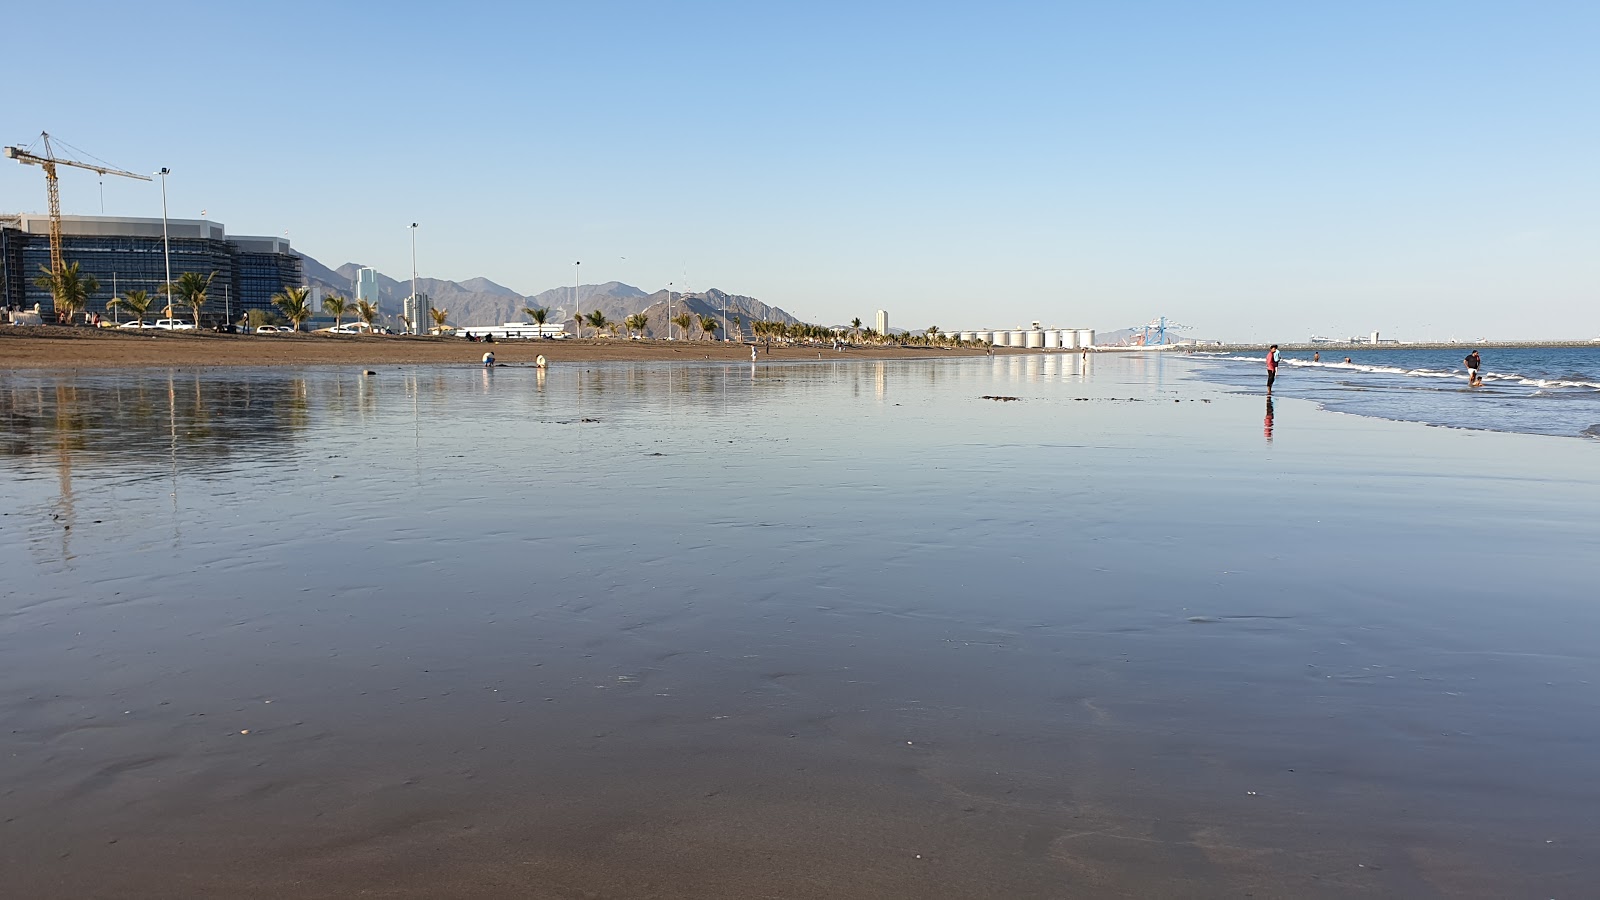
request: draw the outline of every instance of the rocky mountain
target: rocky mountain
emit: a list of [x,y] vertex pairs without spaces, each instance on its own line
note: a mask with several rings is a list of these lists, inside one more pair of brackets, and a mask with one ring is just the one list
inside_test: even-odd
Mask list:
[[[524,308],[548,308],[550,322],[572,322],[575,290],[573,286],[555,288],[526,296],[482,277],[459,282],[419,277],[416,288],[427,295],[435,308],[448,310],[450,323],[467,328],[528,320]],[[648,335],[666,336],[669,293],[664,290],[648,293],[634,286],[615,281],[576,286],[576,307],[585,314],[598,310],[609,320],[619,322],[640,311],[649,318]],[[715,315],[720,323],[725,305],[730,329],[738,323],[746,337],[754,320],[772,320],[793,323],[799,321],[782,309],[749,297],[713,289],[689,294],[670,292],[671,314]],[[306,283],[328,293],[352,297],[359,264],[347,263],[334,270],[301,253]],[[411,295],[411,283],[378,273],[379,303],[387,317],[399,313],[405,297]],[[694,338],[702,335],[696,325],[688,333]],[[681,336],[679,329],[673,328],[674,335]]]

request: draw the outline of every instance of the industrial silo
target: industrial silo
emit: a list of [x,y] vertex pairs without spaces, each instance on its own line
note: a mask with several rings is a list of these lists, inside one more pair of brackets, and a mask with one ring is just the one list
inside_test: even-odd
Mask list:
[[1007,345],[1013,347],[1022,347],[1026,346],[1026,331],[1019,329],[1007,331]]
[[1061,332],[1062,342],[1061,346],[1065,349],[1079,349],[1079,331],[1075,329],[1066,329]]
[[960,333],[959,338],[964,342],[973,342],[976,338],[976,332],[970,331],[965,331]]
[[1095,340],[1095,333],[1093,329],[1080,329],[1078,333],[1079,335],[1079,343],[1081,347],[1093,347]]
[[1030,330],[1024,333],[1025,346],[1028,348],[1042,348],[1044,345],[1044,332],[1040,330]]
[[1062,336],[1060,331],[1052,329],[1044,331],[1044,345],[1046,349],[1058,349],[1062,347]]

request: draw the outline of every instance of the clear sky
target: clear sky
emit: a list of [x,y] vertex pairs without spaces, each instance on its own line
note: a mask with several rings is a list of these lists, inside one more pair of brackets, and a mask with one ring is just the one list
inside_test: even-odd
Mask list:
[[[171,215],[224,221],[231,233],[280,234],[330,267],[356,260],[401,278],[410,273],[410,222],[417,221],[421,274],[458,280],[482,275],[525,294],[581,280],[725,290],[756,296],[811,321],[836,323],[887,308],[894,326],[999,327],[1034,321],[1111,330],[1165,315],[1207,338],[1292,340],[1378,331],[1400,338],[1600,337],[1600,2],[1282,3],[812,3],[27,3],[7,10],[0,46],[8,68],[0,141],[26,144],[44,129],[109,162],[141,172],[168,165]],[[0,211],[43,211],[44,188],[39,170],[0,159]],[[108,177],[103,200],[107,215],[160,215],[157,187]],[[98,214],[101,190],[92,172],[62,175],[64,213]]]

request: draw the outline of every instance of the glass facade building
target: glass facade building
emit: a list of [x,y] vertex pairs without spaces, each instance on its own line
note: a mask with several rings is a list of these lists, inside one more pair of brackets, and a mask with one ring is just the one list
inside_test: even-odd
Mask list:
[[[186,272],[215,273],[202,314],[208,322],[234,321],[250,309],[270,309],[272,295],[303,284],[302,263],[285,238],[227,236],[221,224],[198,220],[168,220],[172,278]],[[62,216],[63,258],[98,280],[100,289],[92,293],[84,312],[115,316],[105,305],[113,296],[139,289],[158,297],[166,278],[166,258],[161,219]],[[47,316],[55,311],[51,292],[35,284],[35,278],[50,265],[48,217],[32,215],[0,221],[0,262],[4,262],[0,300],[7,308],[32,309],[36,304]],[[165,305],[158,301],[151,305],[151,313],[161,313]]]

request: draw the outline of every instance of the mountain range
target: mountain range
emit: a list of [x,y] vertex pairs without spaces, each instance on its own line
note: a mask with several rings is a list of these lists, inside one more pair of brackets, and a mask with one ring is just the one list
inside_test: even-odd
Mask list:
[[[575,308],[585,314],[598,310],[615,323],[642,311],[648,318],[647,334],[666,335],[669,299],[673,317],[684,313],[721,318],[725,311],[730,329],[738,318],[747,333],[752,322],[762,320],[792,323],[800,321],[782,309],[747,296],[731,294],[717,289],[688,293],[661,290],[651,293],[619,281],[555,288],[527,296],[482,277],[460,282],[418,277],[417,291],[428,296],[433,308],[447,310],[449,324],[465,328],[531,320],[524,308],[548,308],[550,322],[571,322]],[[325,293],[353,297],[353,287],[360,265],[350,262],[333,269],[301,253],[305,283]],[[377,277],[380,307],[387,316],[400,312],[404,298],[412,293],[410,281],[395,280],[381,273]],[[698,327],[691,328],[690,335],[699,335]]]

